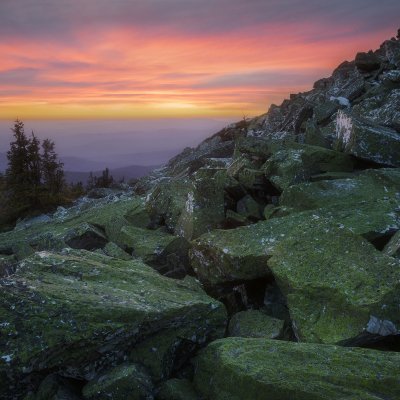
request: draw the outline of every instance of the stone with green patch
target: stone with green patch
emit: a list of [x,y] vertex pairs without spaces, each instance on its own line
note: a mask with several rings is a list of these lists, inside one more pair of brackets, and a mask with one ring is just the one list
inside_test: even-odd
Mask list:
[[[91,252],[70,250],[61,254],[41,252],[20,262],[12,276],[2,278],[0,282],[2,297],[0,303],[0,379],[4,380],[4,372],[7,371],[6,385],[2,385],[5,391],[15,383],[19,382],[18,389],[23,391],[32,374],[36,376],[51,370],[79,379],[91,380],[98,371],[122,361],[125,354],[148,337],[158,336],[160,342],[165,341],[162,332],[173,327],[178,331],[183,329],[186,336],[191,338],[193,345],[203,346],[206,341],[220,336],[224,333],[226,313],[223,305],[209,297],[197,286],[187,280],[179,281],[165,278],[140,261],[124,261]],[[171,351],[170,358],[176,355]]]
[[258,222],[252,225],[229,230],[216,230],[204,235],[193,241],[190,256],[192,267],[201,280],[214,284],[219,283],[233,282],[239,280],[248,280],[271,276],[271,272],[268,267],[268,260],[271,256],[277,244],[286,238],[291,236],[292,232],[304,224],[309,224],[326,229],[335,228],[346,229],[364,237],[368,240],[373,242],[400,228],[400,220],[399,203],[396,199],[391,198],[367,202],[362,202],[358,204],[342,204],[343,209],[338,209],[336,204],[327,207],[297,213],[293,212],[289,215]]
[[366,332],[373,334],[369,326],[371,318],[389,322],[393,327],[391,334],[397,334],[400,321],[398,306],[400,299],[400,262],[381,253],[365,240],[345,229],[319,226],[310,222],[293,231],[291,236],[280,242],[275,248],[268,264],[281,291],[285,295],[295,333],[300,341],[327,343],[350,343]]
[[255,310],[247,310],[234,314],[229,323],[228,332],[228,336],[233,337],[263,338],[274,339],[278,338],[282,333],[284,325],[284,321],[269,316],[261,311]]
[[368,120],[359,118],[343,111],[337,112],[336,127],[336,149],[352,155],[358,158],[382,165],[388,166],[399,167],[400,163],[399,155],[400,153],[400,136],[398,132],[390,128],[385,127]]
[[327,172],[350,172],[353,168],[353,162],[349,156],[335,151],[316,146],[296,144],[292,144],[276,152],[268,159],[262,168],[267,178],[273,183],[275,187],[281,191],[294,184],[309,180],[312,175]]
[[203,398],[215,400],[285,400],[289,399],[304,400],[352,399],[375,400],[383,399],[396,400],[400,395],[399,375],[400,371],[400,354],[396,353],[357,348],[348,348],[330,345],[306,344],[264,339],[242,338],[227,338],[213,342],[196,357],[194,385]]
[[280,205],[298,211],[315,209],[335,205],[343,209],[351,207],[357,209],[359,205],[390,199],[397,202],[400,202],[400,169],[382,169],[380,170],[366,171],[357,175],[352,178],[329,180],[302,183],[288,187],[283,193],[280,199]]

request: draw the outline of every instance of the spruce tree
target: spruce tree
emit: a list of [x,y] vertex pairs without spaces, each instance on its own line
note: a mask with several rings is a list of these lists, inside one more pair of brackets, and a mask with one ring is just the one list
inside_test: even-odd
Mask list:
[[58,157],[55,151],[55,146],[54,142],[49,139],[45,139],[42,144],[42,149],[43,151],[41,159],[42,171],[43,182],[46,188],[49,192],[53,194],[57,194],[61,192],[65,183],[64,178],[63,165],[64,164],[58,161]]
[[12,129],[14,135],[14,141],[10,143],[10,149],[7,153],[8,165],[6,172],[6,179],[7,187],[14,192],[20,192],[29,189],[30,174],[29,173],[28,156],[29,140],[25,134],[23,121],[16,120],[13,128]]
[[38,138],[34,135],[33,131],[27,147],[28,156],[27,160],[28,170],[30,185],[35,188],[39,187],[41,183],[41,163],[40,146],[40,142]]

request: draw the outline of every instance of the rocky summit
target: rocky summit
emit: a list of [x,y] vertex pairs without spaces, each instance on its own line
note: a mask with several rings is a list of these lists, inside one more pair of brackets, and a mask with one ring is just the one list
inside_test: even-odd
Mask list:
[[234,123],[201,143],[196,149],[187,148],[164,166],[138,181],[135,186],[101,190],[99,195],[79,199],[72,207],[18,223],[14,230],[0,234],[0,398],[32,400],[135,399],[188,400],[265,400],[400,399],[400,39],[386,40],[378,50],[357,54],[354,61],[341,63],[329,78],[318,80],[311,91],[289,96],[280,106],[272,105],[266,114]]

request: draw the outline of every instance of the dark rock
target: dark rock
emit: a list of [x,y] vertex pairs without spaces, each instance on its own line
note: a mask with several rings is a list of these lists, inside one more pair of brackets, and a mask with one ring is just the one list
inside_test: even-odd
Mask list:
[[357,53],[355,60],[355,63],[358,69],[362,71],[369,72],[370,72],[379,68],[380,66],[380,61],[378,57],[371,51],[367,52],[369,53]]
[[151,377],[147,374],[145,370],[138,365],[132,364],[127,364],[125,365],[121,365],[99,376],[94,380],[90,381],[83,389],[83,394],[86,399],[107,400],[111,399],[116,400],[124,400],[128,399],[135,400],[154,400],[154,389]]
[[192,384],[189,380],[185,379],[171,379],[162,384],[157,393],[156,398],[158,400],[200,400],[194,389]]

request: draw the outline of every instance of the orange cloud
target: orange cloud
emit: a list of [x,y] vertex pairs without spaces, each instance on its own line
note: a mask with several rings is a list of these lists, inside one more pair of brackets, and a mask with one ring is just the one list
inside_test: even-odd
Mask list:
[[111,118],[215,116],[234,117],[259,114],[266,111],[269,104],[281,102],[290,92],[305,91],[315,79],[330,73],[331,69],[346,58],[353,58],[355,49],[367,50],[372,46],[377,46],[387,33],[354,36],[346,43],[331,39],[309,39],[320,27],[305,25],[296,27],[297,36],[277,23],[257,28],[218,34],[184,35],[165,30],[154,32],[132,28],[82,29],[78,30],[66,40],[43,38],[30,39],[12,38],[0,45],[0,51],[3,60],[0,69],[0,119],[27,118]]

